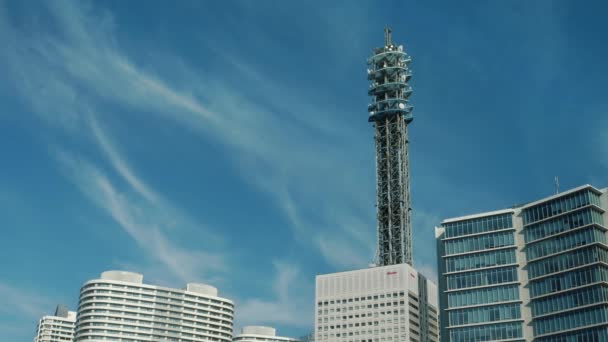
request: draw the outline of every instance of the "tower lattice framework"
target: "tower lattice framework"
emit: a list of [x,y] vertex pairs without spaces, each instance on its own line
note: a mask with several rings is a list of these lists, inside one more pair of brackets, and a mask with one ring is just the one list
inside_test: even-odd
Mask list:
[[412,59],[403,51],[403,47],[392,44],[390,29],[385,28],[385,46],[373,49],[373,54],[368,60],[368,78],[371,82],[368,94],[372,97],[372,103],[368,106],[369,121],[373,122],[375,130],[377,193],[377,232],[378,236],[377,263],[381,266],[405,263],[412,265],[412,236],[408,150],[408,125],[413,121],[412,108],[407,102],[412,90],[408,84],[411,74],[408,66]]

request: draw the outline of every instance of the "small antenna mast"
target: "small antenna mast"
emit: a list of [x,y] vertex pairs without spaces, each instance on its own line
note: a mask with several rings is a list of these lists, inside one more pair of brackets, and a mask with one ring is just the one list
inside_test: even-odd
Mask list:
[[554,193],[558,194],[559,192],[559,180],[558,176],[555,176],[555,182],[556,192]]
[[391,30],[387,25],[384,29],[385,35],[385,46],[390,46],[391,44]]

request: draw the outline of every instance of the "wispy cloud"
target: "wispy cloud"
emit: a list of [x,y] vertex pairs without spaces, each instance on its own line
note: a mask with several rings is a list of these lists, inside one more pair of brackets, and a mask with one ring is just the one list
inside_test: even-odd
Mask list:
[[25,317],[31,319],[37,319],[41,317],[46,313],[50,313],[56,304],[52,302],[39,291],[30,291],[26,290],[21,286],[18,287],[4,282],[0,282],[0,314],[7,315]]
[[236,317],[237,325],[241,326],[251,324],[282,324],[301,327],[307,327],[312,324],[311,319],[313,311],[313,301],[309,300],[301,295],[302,284],[307,282],[301,278],[300,271],[296,265],[283,262],[275,261],[274,264],[275,274],[273,282],[273,290],[275,297],[271,300],[249,299],[241,303],[237,303],[238,309],[236,312]]
[[[153,114],[204,135],[214,137],[236,152],[233,161],[245,180],[274,197],[277,205],[289,220],[299,240],[308,245],[316,246],[336,267],[345,265],[318,242],[322,237],[320,228],[330,227],[349,237],[338,243],[355,243],[343,248],[363,250],[366,255],[351,260],[371,259],[374,251],[368,246],[374,235],[372,197],[372,185],[362,188],[359,179],[366,179],[354,154],[345,152],[354,148],[341,142],[359,139],[340,139],[357,133],[342,125],[329,114],[338,109],[316,103],[306,97],[307,89],[294,89],[289,93],[284,92],[285,85],[256,70],[254,66],[234,56],[226,60],[240,76],[238,85],[219,79],[217,74],[201,75],[183,63],[188,83],[179,85],[180,74],[171,81],[138,66],[115,44],[113,19],[109,13],[95,14],[73,2],[55,2],[48,8],[63,33],[58,36],[39,33],[20,42],[19,38],[12,41],[39,53],[21,56],[18,48],[8,61],[18,66],[21,74],[19,85],[26,96],[38,93],[47,80],[57,83],[61,92],[53,91],[35,96],[40,103],[36,108],[41,114],[56,121],[57,112],[66,113],[66,118],[59,121],[82,127],[88,123],[74,113],[107,101],[131,107],[140,113]],[[94,137],[112,164],[134,189],[148,201],[156,197],[147,186],[131,174],[127,165],[116,158],[114,148],[100,132],[93,122]],[[255,89],[257,84],[265,88],[264,96],[253,99],[250,89]],[[49,111],[52,100],[64,107]],[[320,138],[312,142],[303,132],[312,133]],[[115,187],[105,186],[105,195],[109,196]],[[31,64],[33,72],[22,66]]]
[[[192,250],[179,246],[168,237],[168,230],[175,236],[176,232],[172,229],[176,222],[182,225],[193,225],[187,218],[176,215],[169,215],[177,211],[163,201],[158,200],[155,194],[152,201],[147,198],[155,192],[147,188],[145,192],[136,187],[143,184],[126,164],[116,150],[112,148],[110,152],[112,165],[116,167],[116,171],[132,185],[132,190],[119,191],[108,176],[97,167],[88,161],[61,150],[56,153],[57,158],[67,171],[67,175],[92,202],[107,213],[135,242],[149,257],[161,262],[167,272],[173,274],[182,281],[208,278],[226,268],[224,256],[218,253],[196,250]],[[97,133],[105,144],[101,144],[102,149],[112,145],[100,128],[96,127]]]
[[154,203],[158,202],[158,195],[153,191],[139,178],[132,172],[125,159],[121,156],[119,154],[100,127],[93,115],[91,115],[89,121],[94,136],[100,148],[103,152],[114,168],[131,186],[134,189],[149,202]]

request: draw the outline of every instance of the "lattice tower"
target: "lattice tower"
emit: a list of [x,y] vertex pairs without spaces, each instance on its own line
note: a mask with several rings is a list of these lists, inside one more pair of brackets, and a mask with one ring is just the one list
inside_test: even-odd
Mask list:
[[394,45],[391,41],[391,30],[385,27],[385,46],[373,49],[373,54],[368,60],[368,78],[371,82],[369,92],[373,102],[368,106],[369,121],[374,123],[375,135],[377,187],[377,232],[378,236],[377,257],[377,264],[381,266],[405,263],[412,265],[412,238],[408,151],[408,125],[413,121],[412,108],[407,102],[412,90],[408,84],[411,74],[408,66],[412,59],[403,51],[403,47]]

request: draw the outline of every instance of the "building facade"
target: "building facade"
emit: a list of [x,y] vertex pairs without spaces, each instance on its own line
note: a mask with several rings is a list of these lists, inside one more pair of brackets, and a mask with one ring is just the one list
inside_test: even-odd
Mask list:
[[165,341],[188,342],[209,341],[232,342],[234,306],[232,301],[218,296],[217,289],[206,284],[188,283],[184,289],[175,289],[144,284],[142,274],[118,271],[108,271],[101,274],[100,278],[86,282],[81,288],[74,341],[118,341],[125,342],[148,341]]
[[63,342],[67,341],[71,342],[73,340],[76,317],[76,312],[72,311],[68,311],[66,307],[59,305],[56,309],[55,314],[42,317],[39,321],[36,330],[36,334],[34,338],[34,342]]
[[608,248],[605,223],[608,204],[606,189],[600,190],[587,184],[540,200],[503,210],[444,220],[436,232],[440,279],[439,283],[442,337],[447,341],[495,341],[499,340],[556,342],[587,341],[608,341]]
[[364,342],[439,341],[438,306],[437,289],[435,285],[407,264],[399,264],[316,276],[315,335],[315,341],[320,342],[327,341]]
[[242,328],[242,329],[240,334],[234,337],[233,341],[236,342],[300,342],[300,340],[293,338],[277,336],[274,328],[262,326],[246,326]]

